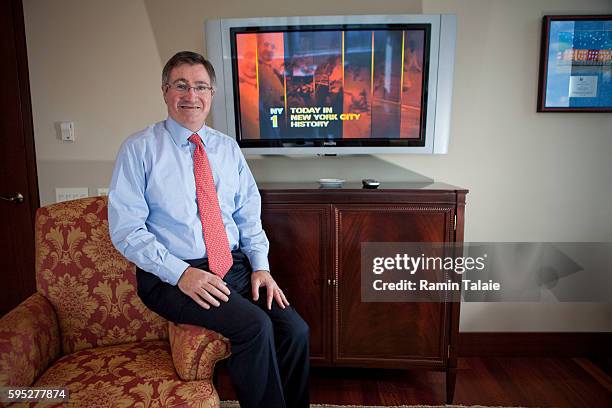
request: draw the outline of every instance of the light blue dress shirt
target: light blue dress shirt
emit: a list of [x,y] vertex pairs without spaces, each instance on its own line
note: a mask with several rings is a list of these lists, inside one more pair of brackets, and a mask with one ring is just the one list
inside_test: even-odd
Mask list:
[[[194,133],[169,118],[128,137],[122,145],[118,153],[109,190],[108,218],[111,239],[116,248],[128,259],[144,270],[153,273],[165,282],[176,285],[185,269],[190,266],[183,260],[205,258],[207,253],[198,209],[195,186],[193,155],[195,145],[187,140]],[[205,125],[198,133],[201,138],[210,163],[217,192],[223,221],[231,249],[239,248],[248,258],[254,270],[269,270],[268,256],[269,244],[261,223],[261,198],[254,179],[243,155],[235,140]]]

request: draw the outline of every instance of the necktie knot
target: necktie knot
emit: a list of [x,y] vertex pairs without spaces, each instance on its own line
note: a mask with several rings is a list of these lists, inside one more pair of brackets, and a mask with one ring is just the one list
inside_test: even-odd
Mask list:
[[189,141],[193,143],[197,146],[199,146],[202,142],[200,137],[197,133],[193,133],[188,139]]

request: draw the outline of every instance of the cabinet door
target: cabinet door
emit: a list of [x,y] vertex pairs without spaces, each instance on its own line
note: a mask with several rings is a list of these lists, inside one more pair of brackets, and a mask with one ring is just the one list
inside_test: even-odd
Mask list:
[[448,326],[450,315],[450,305],[443,303],[389,302],[381,303],[362,303],[360,287],[361,275],[360,254],[362,242],[445,242],[453,239],[454,206],[409,205],[400,207],[383,205],[351,206],[347,205],[334,207],[338,263],[336,267],[335,338],[333,360],[336,365],[399,368],[417,366],[443,366],[447,360]]
[[310,326],[310,353],[313,364],[331,362],[330,331],[331,317],[328,309],[330,288],[327,284],[328,277],[326,271],[331,270],[331,242],[329,238],[331,231],[330,205],[270,204],[264,204],[262,211],[262,224],[270,242],[269,260],[272,274],[292,305]]

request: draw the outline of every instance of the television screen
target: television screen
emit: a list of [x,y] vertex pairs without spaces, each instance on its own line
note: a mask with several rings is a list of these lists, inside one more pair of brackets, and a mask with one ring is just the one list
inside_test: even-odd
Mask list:
[[231,27],[230,32],[236,137],[241,147],[307,146],[425,146],[425,140],[430,30],[430,24],[350,24],[338,25]]

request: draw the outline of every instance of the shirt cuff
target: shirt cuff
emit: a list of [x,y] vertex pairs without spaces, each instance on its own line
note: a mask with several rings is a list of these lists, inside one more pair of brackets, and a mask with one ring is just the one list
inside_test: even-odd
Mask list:
[[183,273],[190,265],[186,262],[180,259],[173,255],[168,254],[161,267],[161,276],[162,280],[172,285],[176,286],[179,280]]
[[261,254],[253,253],[247,255],[253,271],[262,270],[270,271],[267,255]]

